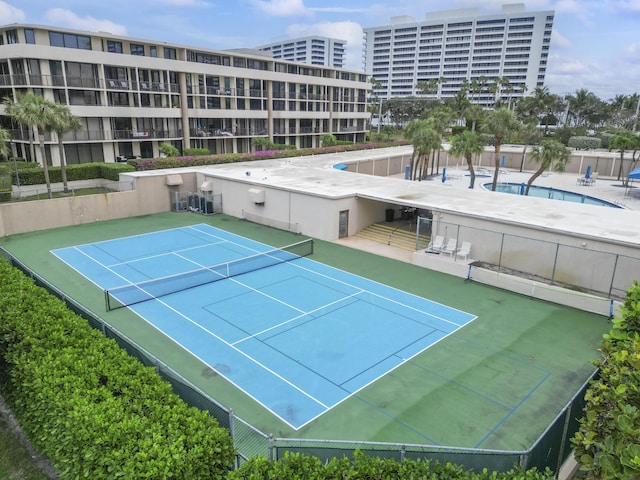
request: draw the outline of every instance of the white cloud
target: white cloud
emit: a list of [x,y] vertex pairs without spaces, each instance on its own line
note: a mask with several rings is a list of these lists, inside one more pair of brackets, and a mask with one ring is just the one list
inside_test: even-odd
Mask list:
[[59,8],[55,8],[47,11],[44,16],[46,20],[56,24],[67,26],[71,28],[82,30],[107,32],[116,35],[127,35],[127,31],[126,27],[119,25],[108,20],[101,20],[88,16],[81,17],[69,10]]
[[290,25],[287,29],[287,34],[291,37],[299,37],[315,35],[333,38],[347,41],[345,68],[352,70],[362,71],[362,65],[363,31],[361,25],[355,22],[347,21],[343,22],[324,22],[313,24],[296,24]]
[[208,7],[212,6],[208,2],[200,0],[156,0],[156,6],[161,5],[183,7]]
[[640,0],[622,0],[624,1],[619,1],[614,5],[623,11],[640,12]]
[[289,16],[302,15],[307,16],[312,15],[312,11],[306,8],[302,0],[250,0],[250,4],[264,12],[270,15],[279,16]]
[[2,19],[2,24],[20,23],[24,22],[26,17],[25,12],[5,2],[0,0],[0,19]]
[[556,47],[567,48],[572,46],[571,42],[568,38],[564,37],[561,33],[554,29],[552,31],[551,38],[552,44],[554,48]]

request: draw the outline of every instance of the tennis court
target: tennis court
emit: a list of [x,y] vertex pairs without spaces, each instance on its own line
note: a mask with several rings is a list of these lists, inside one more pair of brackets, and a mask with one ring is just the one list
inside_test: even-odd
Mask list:
[[310,239],[279,249],[203,224],[184,227],[53,250],[55,255],[107,292],[107,302],[112,308],[126,306],[295,429],[302,427],[346,399],[475,319],[473,315],[304,258],[312,252]]
[[[221,215],[205,217],[169,212],[155,215],[93,223],[0,238],[0,244],[27,265],[171,368],[257,429],[278,438],[381,442],[518,450],[529,448],[594,370],[591,361],[597,359],[602,334],[611,328],[606,318],[483,285],[333,243],[314,240],[312,255],[171,295],[121,308],[105,311],[104,290],[195,269],[200,265],[227,263],[302,241],[299,235]],[[241,349],[266,364],[270,360],[273,373],[304,377],[291,383],[329,408],[319,407],[306,396],[303,404],[287,411],[290,394],[277,398],[283,405],[268,405],[271,386],[264,377],[272,375],[262,368],[257,378],[246,378],[265,392],[250,392],[241,382],[242,371],[249,363]],[[217,229],[225,249],[207,249],[183,233],[204,224]],[[440,336],[448,323],[428,324],[424,314],[435,314],[451,322],[465,312],[477,318],[432,344],[427,333]],[[156,314],[176,336],[186,329],[190,344],[184,348],[150,321]],[[176,230],[190,240],[178,243],[175,236],[152,239],[155,232]],[[344,311],[328,309],[313,313],[314,305],[328,305],[335,299],[343,300]],[[279,325],[278,319],[308,314],[307,322],[291,322],[292,330]],[[370,310],[383,315],[375,329],[362,325]],[[191,260],[155,259],[155,255],[181,251]],[[236,439],[244,453],[255,451],[255,444],[241,436]],[[128,277],[127,282],[107,269],[91,265],[96,259]],[[379,367],[375,362],[396,355],[397,366]],[[78,265],[73,267],[50,252],[66,252]],[[345,300],[355,289],[371,300]],[[244,358],[235,371],[229,371],[232,356]],[[450,308],[446,315],[432,311],[436,307]],[[89,246],[88,257],[76,246]],[[274,324],[279,326],[270,333],[262,331]],[[417,343],[403,352],[413,337]],[[302,348],[300,338],[313,348]],[[303,285],[313,285],[311,295]],[[220,338],[204,332],[202,325]],[[297,269],[293,281],[289,270]],[[337,358],[345,352],[350,359]],[[197,322],[188,321],[175,311]]]

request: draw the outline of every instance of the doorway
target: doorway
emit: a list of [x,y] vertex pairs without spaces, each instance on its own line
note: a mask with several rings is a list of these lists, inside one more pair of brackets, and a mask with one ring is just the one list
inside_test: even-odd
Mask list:
[[344,238],[348,236],[348,226],[349,212],[348,210],[344,210],[339,212],[339,238]]

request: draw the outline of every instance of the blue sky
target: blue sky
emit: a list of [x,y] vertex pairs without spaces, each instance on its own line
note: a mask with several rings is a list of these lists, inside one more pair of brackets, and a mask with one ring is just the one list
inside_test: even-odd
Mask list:
[[[82,30],[103,31],[144,39],[164,41],[186,45],[216,49],[251,47],[282,39],[313,34],[340,38],[348,41],[347,69],[362,70],[362,28],[388,24],[392,16],[409,15],[422,20],[426,12],[460,8],[477,8],[480,14],[499,13],[503,4],[517,1],[485,0],[180,0],[113,0],[100,2],[83,0],[0,0],[0,20],[2,24],[27,23],[69,27]],[[547,72],[546,84],[553,93],[563,95],[585,87],[606,101],[616,94],[640,93],[640,0],[529,0],[524,2],[528,11],[555,10],[554,29]]]

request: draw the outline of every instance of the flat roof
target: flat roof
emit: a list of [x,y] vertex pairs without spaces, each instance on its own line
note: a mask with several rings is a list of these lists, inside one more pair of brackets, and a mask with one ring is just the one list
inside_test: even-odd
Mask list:
[[[190,171],[196,170],[210,177],[235,181],[254,186],[261,186],[329,198],[344,198],[354,196],[392,204],[479,217],[505,223],[536,226],[540,228],[623,244],[636,247],[640,246],[640,196],[626,196],[619,180],[600,177],[594,187],[576,187],[577,174],[552,172],[535,180],[534,185],[571,190],[620,204],[627,203],[626,208],[616,208],[487,191],[482,187],[483,183],[490,182],[492,178],[477,177],[475,189],[469,189],[466,166],[447,166],[448,180],[442,183],[440,176],[424,181],[405,181],[402,174],[389,177],[363,174],[333,168],[337,164],[353,164],[358,162],[404,155],[405,165],[409,163],[412,146],[383,148],[340,153],[195,167],[183,170]],[[531,176],[532,172],[518,172],[504,170],[499,181],[521,183]],[[156,174],[160,171],[135,172],[135,175]],[[493,168],[487,165],[485,173],[493,174]],[[164,173],[178,173],[174,168]]]

